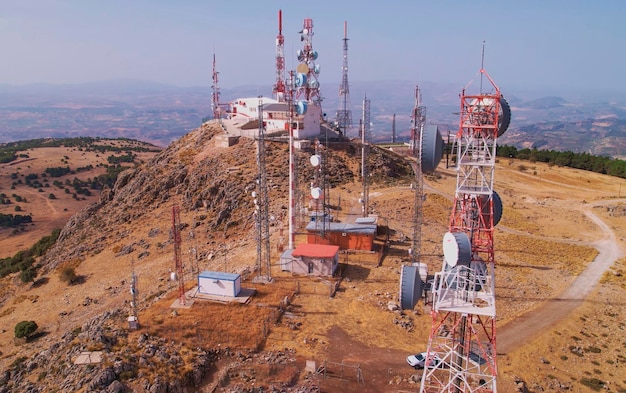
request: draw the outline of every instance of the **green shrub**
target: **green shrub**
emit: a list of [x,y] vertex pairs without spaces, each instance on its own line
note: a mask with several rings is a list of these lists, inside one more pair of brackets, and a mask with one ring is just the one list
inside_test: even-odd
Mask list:
[[38,326],[34,321],[22,321],[18,323],[17,323],[14,330],[15,336],[17,338],[27,338],[37,330]]

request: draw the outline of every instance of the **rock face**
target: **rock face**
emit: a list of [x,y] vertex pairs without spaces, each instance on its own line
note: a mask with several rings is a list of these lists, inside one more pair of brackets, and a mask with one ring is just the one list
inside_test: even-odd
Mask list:
[[[121,173],[114,187],[103,191],[98,201],[73,216],[62,230],[57,243],[41,260],[41,274],[50,274],[62,263],[73,260],[83,261],[109,247],[114,242],[129,236],[129,229],[124,229],[125,224],[139,222],[176,203],[182,211],[198,211],[198,221],[184,224],[238,240],[243,236],[253,238],[254,224],[250,208],[250,193],[256,186],[256,141],[242,138],[234,145],[227,148],[216,145],[214,137],[222,132],[216,122],[205,124],[172,144],[144,165]],[[0,378],[0,391],[19,391],[42,392],[53,386],[60,391],[120,392],[133,391],[156,392],[175,392],[194,391],[203,381],[217,359],[236,356],[253,357],[249,354],[233,354],[227,349],[182,348],[180,343],[147,334],[130,335],[123,327],[127,313],[121,309],[102,311],[97,317],[81,322],[80,328],[58,333],[63,338],[44,351],[14,364]],[[270,216],[281,217],[288,206],[289,150],[286,142],[266,142],[266,172],[270,197]],[[354,182],[360,171],[360,149],[347,142],[318,147],[318,153],[325,159],[326,176],[331,187]],[[372,182],[389,177],[405,178],[407,183],[413,179],[412,169],[405,159],[372,146],[368,160]],[[319,175],[308,161],[314,150],[296,152],[298,183],[308,188],[309,181]],[[81,352],[89,350],[102,351],[103,361],[99,364],[77,366],[72,362]],[[120,256],[135,252],[140,255],[148,255],[149,241],[139,240],[115,250],[114,255]],[[262,354],[250,361],[291,364],[294,360],[294,353]],[[82,307],[101,307],[101,303],[85,295]],[[145,235],[151,239],[163,232],[158,228],[146,227]],[[284,392],[298,373],[295,369],[287,372]],[[166,370],[168,378],[159,378],[156,371]],[[42,379],[40,384],[32,383],[34,374]],[[120,272],[120,281],[125,285],[125,272]],[[243,380],[253,378],[249,375],[240,373]]]
[[[250,139],[240,138],[237,144],[228,148],[217,147],[213,138],[222,132],[217,123],[206,123],[168,147],[143,166],[122,172],[113,188],[103,191],[98,202],[86,208],[71,218],[63,229],[55,246],[43,259],[44,270],[51,271],[63,261],[72,260],[83,260],[86,256],[101,251],[110,239],[112,229],[121,224],[140,220],[163,204],[170,203],[172,198],[180,199],[181,210],[203,209],[207,218],[207,231],[222,231],[225,235],[254,230],[249,207],[251,191],[255,188],[256,172],[256,142]],[[278,218],[288,203],[287,195],[289,172],[288,144],[281,142],[268,142],[266,144],[266,173],[271,201],[270,214]],[[323,156],[328,184],[332,187],[355,181],[359,177],[361,155],[360,148],[345,142],[330,144],[329,148],[319,147],[317,153]],[[410,182],[414,173],[406,160],[386,150],[370,147],[368,158],[368,172],[372,182],[405,179]],[[311,151],[296,151],[296,170],[299,184],[307,184],[316,177],[315,169],[309,163],[309,157],[315,152]],[[83,239],[78,245],[75,239]]]

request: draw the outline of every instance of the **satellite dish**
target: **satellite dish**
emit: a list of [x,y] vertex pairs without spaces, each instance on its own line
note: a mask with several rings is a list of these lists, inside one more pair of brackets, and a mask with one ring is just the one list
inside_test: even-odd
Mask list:
[[304,101],[299,101],[295,103],[295,108],[296,112],[298,115],[302,115],[306,114],[307,110],[307,103]]
[[322,190],[318,187],[313,187],[315,188],[311,188],[311,196],[315,199],[319,199],[321,196]]
[[313,167],[317,167],[320,165],[321,161],[321,157],[318,155],[314,155],[310,157],[310,162]]
[[465,232],[447,232],[443,238],[443,247],[444,259],[447,265],[454,267],[458,264],[460,265],[469,266],[471,259],[471,243],[469,238]]
[[310,69],[306,63],[301,63],[296,67],[296,71],[297,73],[308,74]]
[[400,305],[402,309],[413,309],[422,295],[423,291],[423,283],[419,274],[418,267],[410,265],[403,265],[402,267],[400,279]]
[[318,57],[318,53],[317,51],[313,51],[312,50],[311,55],[312,60],[316,60]]
[[423,173],[430,173],[434,171],[443,157],[443,139],[437,125],[425,125],[422,135],[421,158],[421,169]]
[[307,81],[307,79],[306,72],[302,73],[303,72],[298,72],[295,77],[295,83],[296,87],[302,87],[306,85]]
[[[511,117],[511,111],[510,106],[506,100],[500,95],[499,106],[497,136],[503,135],[510,125]],[[472,112],[476,112],[480,116],[481,112],[487,114],[493,112],[487,107],[492,107],[494,104],[494,98],[475,98],[468,104],[473,107]],[[490,116],[485,118],[487,123],[489,123]],[[478,124],[486,124],[482,121],[478,120]]]
[[314,67],[314,73],[317,75],[319,75],[320,71],[320,65],[318,64],[317,63]]
[[[500,221],[502,217],[503,209],[503,204],[499,194],[495,191],[492,192],[493,206],[493,226],[495,227]],[[490,219],[489,199],[487,195],[482,195],[480,199],[482,214],[485,220],[485,223],[488,223]]]
[[510,106],[506,100],[502,97],[500,97],[500,109],[498,125],[498,131],[497,136],[499,137],[503,135],[508,128],[510,124],[511,118],[511,111]]

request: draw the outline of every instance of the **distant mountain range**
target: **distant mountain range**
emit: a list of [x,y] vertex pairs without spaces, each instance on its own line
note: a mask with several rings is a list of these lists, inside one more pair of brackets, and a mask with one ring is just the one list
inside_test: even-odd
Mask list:
[[[0,85],[0,142],[47,137],[97,136],[134,138],[165,146],[200,125],[203,119],[211,116],[211,87],[180,87],[138,80],[112,80],[108,81],[69,85],[34,84],[20,86]],[[501,86],[504,95],[512,109],[512,121],[509,130],[500,139],[499,143],[522,147],[575,151],[626,158],[626,93],[606,92],[571,92],[557,96],[550,92],[508,91]],[[354,128],[347,134],[357,135],[364,96],[370,100],[371,139],[376,142],[391,141],[394,113],[396,141],[408,141],[411,111],[415,104],[415,82],[398,80],[373,82],[352,82],[349,89]],[[423,105],[427,107],[427,121],[447,126],[452,133],[458,126],[459,96],[462,86],[425,82],[420,84]],[[221,101],[225,103],[236,98],[271,94],[271,85],[221,88]],[[328,120],[333,120],[339,106],[338,83],[322,83],[323,108]]]

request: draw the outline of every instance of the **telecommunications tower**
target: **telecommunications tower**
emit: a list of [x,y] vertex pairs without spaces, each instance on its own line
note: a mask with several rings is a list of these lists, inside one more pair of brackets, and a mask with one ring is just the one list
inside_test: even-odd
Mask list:
[[220,103],[220,89],[218,83],[218,76],[219,72],[217,72],[216,67],[216,57],[213,53],[212,74],[212,91],[211,102],[213,117],[213,119],[221,119],[222,115],[222,109]]
[[295,95],[294,78],[294,72],[290,71],[289,75],[288,88],[286,98],[289,110],[289,122],[288,126],[289,132],[289,204],[288,209],[289,221],[288,230],[289,234],[288,243],[288,249],[294,249],[295,245],[296,212],[296,199],[297,179],[295,157],[293,124],[294,122],[294,99]]
[[[448,231],[443,237],[443,261],[441,271],[435,274],[432,289],[432,324],[424,370],[420,388],[420,392],[496,392],[497,365],[496,360],[496,319],[494,269],[495,265],[494,244],[494,229],[502,215],[502,201],[493,188],[496,157],[496,141],[506,130],[510,122],[510,108],[497,86],[481,66],[480,72],[481,83],[479,93],[468,94],[469,84],[462,90],[459,127],[455,139],[457,181],[453,208],[451,213]],[[441,156],[438,145],[442,143],[439,132],[429,132],[426,127],[423,138],[423,160],[439,163]],[[493,90],[489,93],[482,93],[482,78],[487,78]]]
[[[257,228],[257,277],[261,278],[265,270],[265,282],[271,282],[270,261],[270,244],[269,221],[269,201],[267,183],[266,169],[265,128],[262,121],[259,121],[259,131],[257,141],[257,168],[258,172],[256,184],[256,190],[253,194],[255,208],[254,212]],[[258,107],[259,119],[263,119],[263,107],[261,97],[259,97],[259,103]]]
[[273,90],[276,100],[281,102],[285,100],[285,69],[284,46],[284,37],[282,34],[282,10],[279,10],[278,17],[278,34],[276,38],[276,81]]
[[172,233],[174,244],[174,252],[175,272],[173,275],[178,285],[178,289],[179,305],[185,305],[186,303],[185,291],[183,274],[184,272],[181,251],[180,216],[179,207],[175,205],[172,209]]
[[318,77],[320,70],[320,66],[314,62],[318,57],[318,52],[314,50],[312,45],[313,29],[313,22],[311,18],[304,18],[303,28],[300,32],[303,45],[303,49],[297,50],[297,59],[300,62],[296,68],[295,82],[296,88],[296,98],[304,100],[310,103],[315,103],[319,106],[321,101]]
[[[424,198],[423,191],[423,180],[421,162],[421,146],[422,136],[426,121],[426,108],[422,106],[421,97],[421,92],[419,86],[415,86],[415,103],[411,119],[411,145],[413,154],[416,159],[415,170],[414,199],[413,238],[411,252],[411,260],[413,264],[420,263],[421,247],[421,234],[423,211],[423,202]],[[395,114],[394,116],[394,125],[395,123]]]
[[343,55],[342,76],[341,84],[339,87],[339,108],[336,114],[337,124],[338,128],[340,129],[344,136],[348,136],[348,131],[352,124],[352,113],[350,109],[349,84],[348,81],[348,49],[347,26],[347,21],[344,21]]
[[361,141],[362,165],[361,174],[363,185],[363,189],[361,197],[362,209],[363,217],[368,217],[369,203],[369,180],[368,182],[369,173],[367,164],[369,152],[369,146],[368,142],[370,134],[370,100],[365,96],[363,101],[362,108],[361,131],[360,130]]

